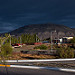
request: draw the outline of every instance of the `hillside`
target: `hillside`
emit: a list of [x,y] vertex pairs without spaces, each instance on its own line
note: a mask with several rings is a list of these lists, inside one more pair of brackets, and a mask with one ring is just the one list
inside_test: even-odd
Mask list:
[[36,33],[39,37],[41,39],[49,38],[50,36],[51,31],[57,30],[55,31],[57,32],[53,32],[52,36],[57,38],[59,35],[60,38],[64,36],[75,36],[75,29],[73,29],[63,25],[51,24],[35,24],[31,25],[27,25],[23,27],[21,27],[15,30],[10,32],[11,35],[21,35],[23,33],[27,34],[28,33],[32,34]]

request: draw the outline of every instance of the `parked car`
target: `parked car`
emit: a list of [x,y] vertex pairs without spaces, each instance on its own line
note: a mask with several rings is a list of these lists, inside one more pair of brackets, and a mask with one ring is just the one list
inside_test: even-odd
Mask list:
[[17,48],[22,47],[22,44],[16,43],[17,44],[12,44],[13,49],[14,48]]

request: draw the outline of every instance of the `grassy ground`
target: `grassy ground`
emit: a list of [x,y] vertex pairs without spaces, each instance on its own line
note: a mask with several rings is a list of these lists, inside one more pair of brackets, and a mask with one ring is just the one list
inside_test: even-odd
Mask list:
[[13,48],[14,53],[15,52],[19,52],[23,50],[33,50],[35,46],[36,45],[26,45],[24,46],[23,46],[19,48]]
[[[13,51],[16,52],[20,52],[22,50],[34,50],[34,48],[35,46],[39,46],[40,45],[23,45],[22,47],[18,48],[13,48]],[[50,49],[50,43],[46,44],[43,45],[45,45],[49,48],[47,49]]]
[[17,59],[20,60],[33,59],[52,59],[57,58],[55,56],[47,55],[38,55],[26,54],[19,53],[15,53],[7,59],[12,60],[10,59],[15,60]]
[[[55,56],[47,55],[41,55],[43,54],[39,55],[33,54],[35,55],[31,54],[25,54],[21,53],[21,51],[30,50],[34,50],[34,47],[39,45],[25,45],[19,48],[13,48],[13,52],[12,55],[7,59],[12,60],[14,60],[19,59],[17,60],[23,59],[21,60],[30,59],[52,59],[57,58]],[[0,57],[0,59],[1,59],[1,58]]]

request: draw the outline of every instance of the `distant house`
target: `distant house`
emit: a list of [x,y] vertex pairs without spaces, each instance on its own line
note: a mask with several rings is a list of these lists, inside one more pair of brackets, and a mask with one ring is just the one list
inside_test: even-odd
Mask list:
[[53,43],[57,44],[68,43],[72,40],[70,39],[73,39],[73,37],[64,37],[60,39],[55,39],[54,38]]
[[73,40],[73,37],[63,37],[62,39],[62,43],[69,43],[72,38]]

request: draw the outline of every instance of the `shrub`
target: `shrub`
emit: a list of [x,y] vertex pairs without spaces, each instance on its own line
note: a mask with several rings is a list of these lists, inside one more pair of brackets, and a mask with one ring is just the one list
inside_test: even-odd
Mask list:
[[5,57],[11,54],[12,52],[12,46],[11,48],[10,44],[5,44],[1,46],[1,51],[0,56],[1,54],[4,58]]
[[34,49],[47,49],[48,47],[44,45],[42,45],[34,47]]
[[62,48],[58,48],[57,51],[57,55],[61,58],[73,58],[74,56],[74,50],[72,48],[68,47],[68,48],[63,47],[65,48],[60,47]]

